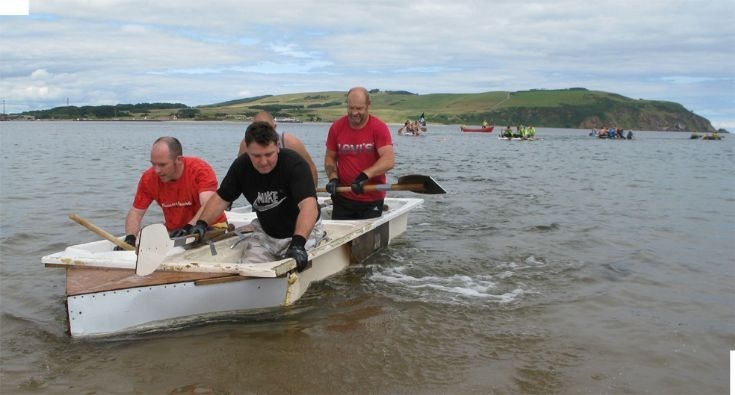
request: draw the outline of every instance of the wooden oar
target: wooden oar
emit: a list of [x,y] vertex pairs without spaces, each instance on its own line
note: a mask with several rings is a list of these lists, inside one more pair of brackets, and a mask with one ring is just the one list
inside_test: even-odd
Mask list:
[[[445,194],[446,192],[432,177],[423,175],[409,175],[400,177],[399,178],[397,184],[386,184],[364,185],[364,191],[368,192],[375,191],[409,191],[424,194]],[[337,192],[342,193],[351,191],[351,187],[347,186],[337,187]],[[316,192],[326,192],[326,188],[318,188]]]
[[125,250],[135,250],[135,247],[129,244],[109,233],[98,227],[87,220],[78,216],[75,213],[69,214],[69,218],[93,232],[100,236]]

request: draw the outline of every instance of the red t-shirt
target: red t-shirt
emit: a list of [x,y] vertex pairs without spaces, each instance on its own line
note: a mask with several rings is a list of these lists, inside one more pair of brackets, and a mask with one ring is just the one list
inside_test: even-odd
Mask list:
[[[331,125],[326,143],[327,149],[337,153],[339,181],[340,185],[350,185],[361,172],[375,163],[379,158],[378,149],[384,146],[392,145],[392,140],[389,128],[383,121],[370,114],[367,124],[361,129],[354,129],[349,125],[348,116],[342,116]],[[341,194],[346,198],[359,201],[374,201],[384,199],[386,195],[386,191],[375,191],[358,195],[351,192]],[[366,184],[386,184],[386,175],[380,175],[370,179]]]
[[[183,227],[191,220],[200,208],[199,193],[207,191],[216,191],[218,184],[215,172],[208,163],[201,159],[194,157],[182,157],[184,168],[182,175],[179,179],[169,182],[162,182],[151,167],[144,172],[139,182],[133,205],[137,209],[146,210],[150,205],[154,200],[161,206],[168,231]],[[226,217],[223,211],[213,223],[226,222]]]

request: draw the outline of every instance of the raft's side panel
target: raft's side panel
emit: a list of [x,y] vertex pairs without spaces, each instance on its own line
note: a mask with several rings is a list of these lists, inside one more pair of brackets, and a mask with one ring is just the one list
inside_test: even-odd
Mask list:
[[406,213],[401,214],[394,218],[389,222],[389,241],[391,241],[396,237],[400,235],[405,232],[407,228],[408,218],[408,212],[404,212]]
[[199,318],[236,311],[279,306],[284,303],[287,287],[287,277],[256,279],[199,286],[192,282],[150,286],[72,296],[67,297],[68,316],[71,335],[75,337],[100,336],[136,330],[144,330],[148,327],[155,327],[190,321]]

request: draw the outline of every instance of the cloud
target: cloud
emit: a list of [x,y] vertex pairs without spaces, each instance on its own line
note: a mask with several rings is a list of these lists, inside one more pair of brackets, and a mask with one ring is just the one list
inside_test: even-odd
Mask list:
[[[242,97],[243,91],[253,95],[345,89],[354,85],[427,93],[583,87],[620,93],[628,97],[675,101],[716,122],[735,120],[733,101],[735,26],[731,22],[735,16],[731,0],[685,2],[622,0],[617,2],[561,0],[555,2],[495,0],[491,2],[438,0],[350,2],[327,0],[315,7],[313,3],[291,0],[274,3],[267,1],[170,1],[112,0],[98,3],[85,0],[34,2],[30,16],[4,20],[0,88],[18,108],[43,108],[63,97],[74,97],[76,103],[97,104],[97,100],[129,102],[160,101],[169,98],[192,105],[205,104]],[[29,87],[38,88],[33,95],[25,93]]]
[[33,71],[31,74],[31,79],[37,80],[41,80],[49,78],[51,75],[44,69],[40,69]]
[[26,93],[25,97],[32,98],[44,98],[48,96],[49,94],[49,88],[46,86],[29,86],[25,88],[25,93]]
[[120,28],[121,32],[125,33],[140,34],[145,34],[150,32],[149,28],[145,26],[137,24],[123,24]]
[[309,53],[305,51],[299,49],[299,45],[292,43],[285,44],[279,43],[275,43],[270,45],[270,49],[276,54],[296,58],[304,58],[302,59],[316,58],[317,56],[313,53]]
[[696,76],[685,76],[680,75],[676,76],[664,76],[660,79],[665,82],[670,82],[674,84],[683,85],[688,85],[709,82],[717,81],[717,78],[710,77]]

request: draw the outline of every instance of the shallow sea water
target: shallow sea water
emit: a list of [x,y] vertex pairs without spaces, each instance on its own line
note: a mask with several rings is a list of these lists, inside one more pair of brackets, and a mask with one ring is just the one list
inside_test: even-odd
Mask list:
[[[235,155],[246,125],[238,123],[152,122],[5,122],[0,124],[0,254],[0,393],[412,393],[679,393],[724,394],[728,389],[728,351],[735,348],[735,186],[733,180],[735,139],[728,135],[721,141],[691,141],[686,133],[636,132],[634,141],[598,140],[577,129],[538,129],[539,142],[498,141],[496,133],[460,133],[457,126],[431,126],[426,137],[395,136],[398,125],[392,125],[397,164],[388,180],[407,174],[430,174],[449,192],[445,195],[421,195],[426,203],[409,215],[409,230],[393,244],[364,262],[313,286],[295,306],[256,315],[246,314],[150,334],[95,340],[72,340],[65,332],[63,269],[44,268],[39,258],[70,245],[94,240],[96,236],[67,218],[73,211],[114,234],[120,234],[140,173],[147,167],[150,144],[160,135],[174,135],[183,142],[185,154],[205,157],[222,177]],[[321,169],[328,124],[279,124],[302,139]],[[160,211],[151,209],[145,223],[160,221]]]

